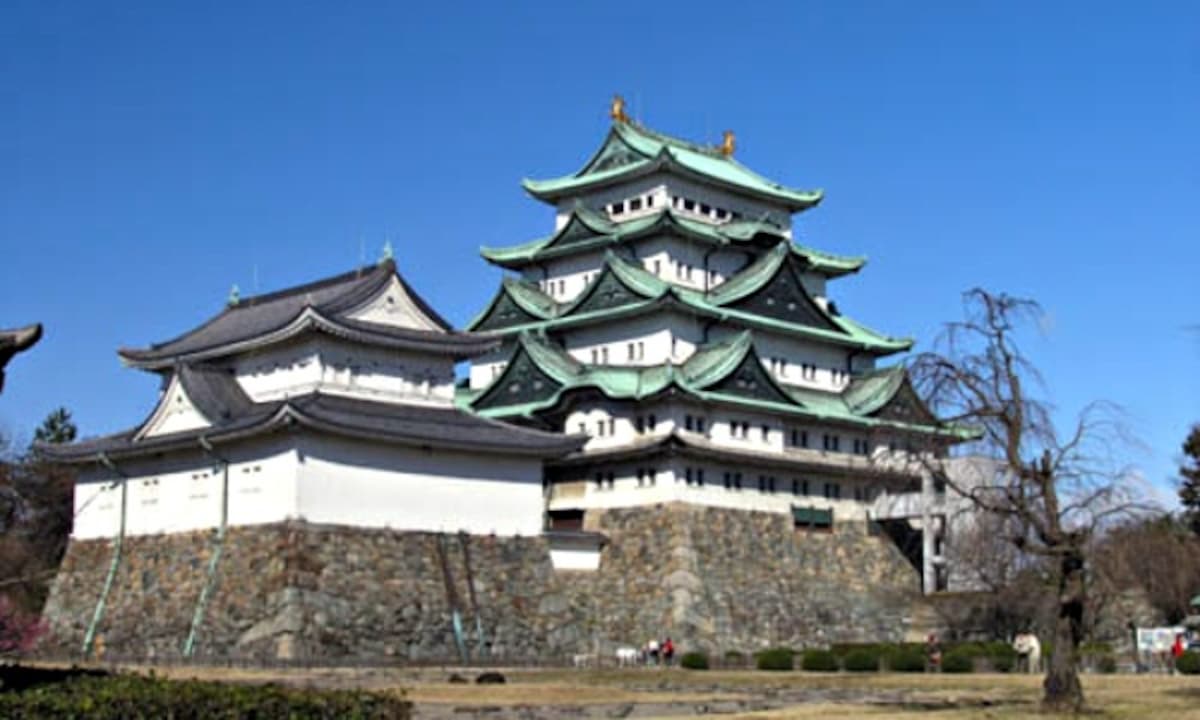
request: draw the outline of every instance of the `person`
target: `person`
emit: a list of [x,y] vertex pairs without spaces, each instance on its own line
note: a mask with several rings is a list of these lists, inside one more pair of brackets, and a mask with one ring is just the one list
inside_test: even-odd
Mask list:
[[1186,645],[1184,641],[1184,635],[1181,633],[1177,633],[1173,644],[1171,648],[1171,674],[1178,674],[1177,666],[1180,658],[1186,650]]
[[667,666],[671,666],[674,653],[674,646],[670,637],[666,637],[662,644],[661,649],[663,663]]
[[927,667],[930,672],[936,672],[940,671],[942,656],[941,647],[936,634],[931,634],[928,636],[926,645]]
[[659,652],[660,650],[658,641],[655,639],[651,639],[647,644],[647,652],[648,664],[658,665],[659,661]]

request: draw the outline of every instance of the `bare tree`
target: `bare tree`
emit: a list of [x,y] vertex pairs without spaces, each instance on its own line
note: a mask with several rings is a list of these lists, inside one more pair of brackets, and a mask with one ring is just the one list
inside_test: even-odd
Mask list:
[[1017,335],[1022,326],[1040,321],[1042,313],[1036,302],[975,289],[964,294],[965,320],[949,323],[932,350],[914,357],[911,372],[915,387],[946,422],[975,429],[980,437],[971,451],[994,459],[994,475],[982,482],[962,482],[946,471],[947,446],[937,446],[924,456],[927,470],[945,476],[949,486],[986,514],[1002,519],[1010,543],[1021,552],[1044,558],[1056,595],[1052,653],[1044,682],[1043,708],[1054,711],[1079,711],[1085,702],[1077,671],[1088,597],[1088,553],[1094,531],[1114,517],[1134,510],[1132,477],[1113,462],[1113,449],[1122,437],[1113,407],[1097,403],[1085,409],[1068,434],[1057,432],[1048,406],[1033,394],[1042,384],[1040,375],[1018,346]]

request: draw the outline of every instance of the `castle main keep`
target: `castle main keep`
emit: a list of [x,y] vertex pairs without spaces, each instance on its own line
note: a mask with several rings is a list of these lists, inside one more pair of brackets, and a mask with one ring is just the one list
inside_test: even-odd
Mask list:
[[[526,657],[596,652],[669,634],[683,647],[749,652],[767,645],[898,639],[908,630],[913,600],[946,584],[940,549],[945,525],[938,485],[911,460],[918,448],[947,447],[964,436],[929,413],[900,366],[883,362],[912,346],[848,317],[832,298],[832,282],[861,271],[864,259],[832,255],[796,242],[794,215],[815,209],[823,195],[784,187],[738,164],[733,134],[711,148],[670,137],[631,122],[617,99],[610,132],[582,170],[562,178],[524,182],[527,193],[555,208],[553,233],[518,246],[483,249],[484,259],[512,273],[466,331],[456,331],[427,304],[387,255],[375,265],[258,297],[232,297],[222,312],[176,339],[120,353],[126,365],[159,375],[163,391],[148,418],[129,431],[42,451],[80,468],[74,533],[46,609],[55,642],[63,652],[129,657],[219,657],[314,659]],[[454,366],[469,360],[468,377],[456,384]]]

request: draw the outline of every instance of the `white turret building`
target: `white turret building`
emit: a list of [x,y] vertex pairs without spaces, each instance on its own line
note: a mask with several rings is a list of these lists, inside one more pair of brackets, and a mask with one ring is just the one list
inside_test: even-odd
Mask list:
[[41,447],[48,456],[82,466],[75,496],[74,540],[149,535],[297,520],[342,526],[475,534],[538,535],[544,526],[543,461],[578,448],[583,439],[513,426],[467,413],[454,407],[454,362],[491,350],[498,343],[486,337],[455,332],[406,284],[389,258],[378,265],[274,293],[242,299],[233,298],[220,314],[177,338],[146,348],[119,351],[126,365],[160,375],[163,391],[147,419],[131,430],[69,445]]

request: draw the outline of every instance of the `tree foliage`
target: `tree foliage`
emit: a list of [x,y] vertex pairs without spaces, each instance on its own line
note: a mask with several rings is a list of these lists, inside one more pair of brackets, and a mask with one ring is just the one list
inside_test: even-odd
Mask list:
[[52,444],[60,444],[73,442],[77,435],[77,427],[74,422],[69,411],[63,407],[59,407],[50,413],[35,431],[34,438],[36,442]]
[[1180,479],[1179,496],[1185,512],[1185,517],[1193,533],[1200,535],[1200,423],[1193,426],[1182,447],[1185,459],[1180,469]]

